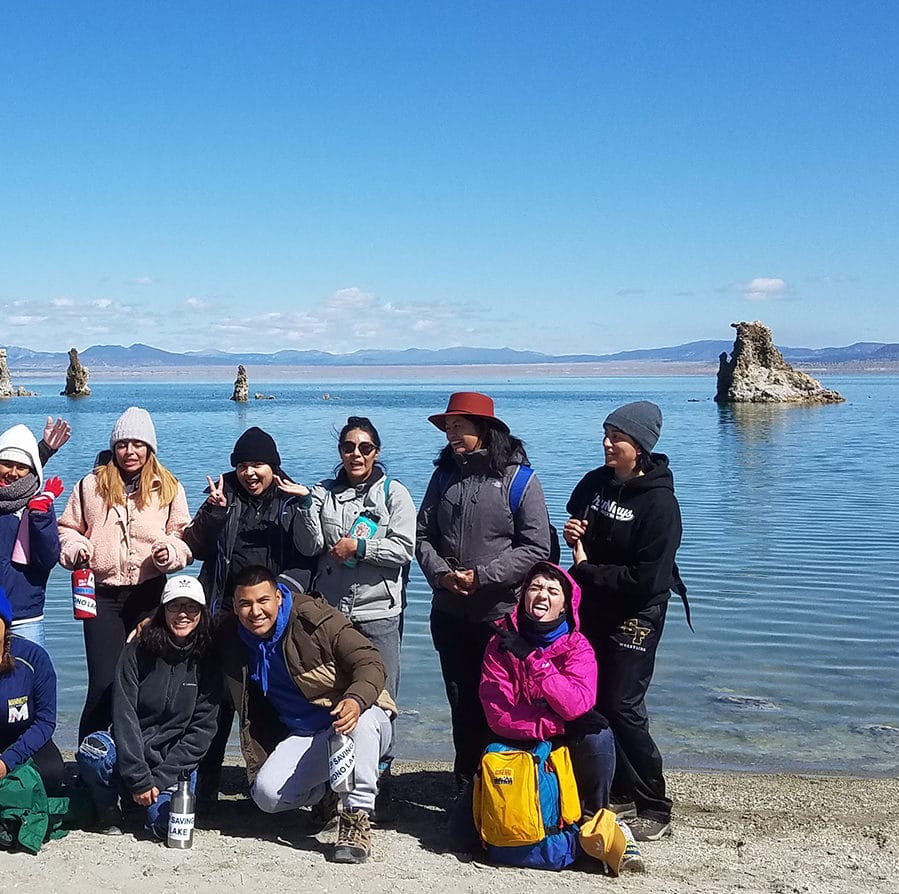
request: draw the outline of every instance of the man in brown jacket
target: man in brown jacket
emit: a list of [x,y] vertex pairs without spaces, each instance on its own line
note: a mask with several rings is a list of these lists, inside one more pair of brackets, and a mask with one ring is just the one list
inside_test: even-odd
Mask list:
[[221,650],[226,678],[239,717],[241,745],[251,783],[251,797],[265,812],[278,812],[318,804],[329,792],[329,739],[336,734],[348,735],[355,743],[355,785],[342,794],[338,836],[333,858],[336,862],[363,863],[370,854],[369,816],[376,798],[379,760],[390,748],[391,716],[396,716],[396,705],[384,689],[385,671],[377,649],[344,616],[319,597],[280,585],[267,567],[253,566],[244,569],[235,580],[234,607],[236,618],[225,626]]

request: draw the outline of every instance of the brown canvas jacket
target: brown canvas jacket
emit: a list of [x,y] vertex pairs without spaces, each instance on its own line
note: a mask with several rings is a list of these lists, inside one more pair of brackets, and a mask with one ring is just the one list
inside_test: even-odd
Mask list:
[[[397,715],[397,706],[384,688],[385,672],[380,655],[371,642],[355,629],[349,620],[316,594],[294,594],[289,624],[282,638],[282,647],[287,666],[300,692],[312,703],[332,709],[342,698],[353,697],[358,700],[363,711],[376,704],[392,717]],[[288,734],[271,706],[256,687],[248,684],[247,651],[237,632],[237,618],[231,615],[222,627],[220,644],[226,681],[239,717],[241,747],[251,782],[273,749]]]

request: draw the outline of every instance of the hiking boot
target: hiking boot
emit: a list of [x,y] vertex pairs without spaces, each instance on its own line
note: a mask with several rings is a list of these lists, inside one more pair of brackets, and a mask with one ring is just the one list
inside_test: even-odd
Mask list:
[[329,788],[319,802],[312,806],[310,813],[310,824],[321,831],[331,825],[338,815],[339,799],[338,794]]
[[635,820],[631,820],[627,823],[636,841],[657,841],[672,834],[672,829],[670,821],[660,821],[644,816],[638,816]]
[[634,801],[622,801],[618,802],[613,802],[608,805],[608,809],[616,815],[616,819],[628,822],[637,818],[637,809]]
[[390,822],[395,818],[396,806],[392,798],[392,777],[389,766],[379,775],[378,788],[374,808],[369,819],[375,823],[382,824]]
[[337,863],[363,863],[369,858],[371,847],[371,838],[369,816],[364,810],[354,809],[339,812],[339,823],[337,840],[333,854],[333,861]]

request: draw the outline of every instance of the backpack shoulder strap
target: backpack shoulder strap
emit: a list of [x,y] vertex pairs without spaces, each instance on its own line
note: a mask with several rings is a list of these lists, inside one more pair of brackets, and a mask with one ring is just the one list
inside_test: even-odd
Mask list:
[[512,514],[516,516],[527,485],[534,471],[530,466],[518,465],[509,488],[509,504]]

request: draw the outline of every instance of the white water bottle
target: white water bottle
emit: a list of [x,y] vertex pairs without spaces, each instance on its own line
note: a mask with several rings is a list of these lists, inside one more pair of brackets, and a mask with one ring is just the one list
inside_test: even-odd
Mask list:
[[333,733],[329,740],[329,774],[330,786],[334,792],[343,793],[353,791],[355,784],[354,772],[355,762],[354,740],[345,734]]
[[190,773],[183,770],[179,775],[179,779],[176,791],[171,799],[167,838],[166,843],[169,848],[188,849],[192,847],[195,821],[195,796],[190,787]]

